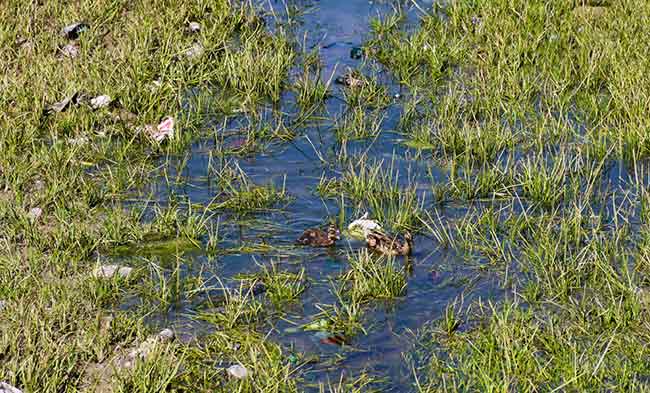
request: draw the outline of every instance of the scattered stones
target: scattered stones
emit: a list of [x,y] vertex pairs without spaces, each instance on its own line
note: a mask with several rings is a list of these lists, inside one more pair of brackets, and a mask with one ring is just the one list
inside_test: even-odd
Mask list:
[[5,382],[0,382],[0,393],[21,393],[23,392],[19,389]]
[[74,43],[71,43],[64,46],[60,49],[60,53],[63,57],[74,58],[78,57],[80,53],[80,46]]
[[363,56],[363,49],[360,47],[353,47],[350,52],[350,58],[356,60],[361,59]]
[[41,216],[43,212],[43,210],[42,209],[38,207],[33,207],[35,208],[30,209],[28,213],[28,217],[31,221],[35,221],[39,219]]
[[84,22],[78,22],[67,26],[62,29],[62,35],[66,38],[72,40],[77,40],[82,33],[90,29],[90,25]]
[[198,42],[195,42],[189,49],[185,51],[185,56],[190,59],[195,59],[201,56],[202,56],[205,51],[205,50],[202,44]]
[[188,24],[188,31],[191,33],[196,33],[200,32],[201,28],[201,25],[197,22],[193,21]]
[[229,367],[228,367],[227,371],[230,376],[239,379],[243,379],[249,377],[251,373],[250,372],[247,368],[239,364],[237,364]]
[[100,95],[96,97],[95,97],[90,100],[90,104],[91,108],[95,110],[98,109],[106,107],[111,104],[112,100],[110,96],[106,95]]
[[114,265],[101,265],[94,270],[93,275],[97,278],[110,279],[117,275],[119,277],[123,278],[127,278],[132,272],[134,268],[124,266]]
[[176,337],[172,329],[166,328],[159,332],[159,333],[148,338],[141,344],[130,352],[126,357],[122,358],[117,361],[118,366],[125,368],[134,368],[136,360],[148,360],[158,344],[163,343],[170,342]]

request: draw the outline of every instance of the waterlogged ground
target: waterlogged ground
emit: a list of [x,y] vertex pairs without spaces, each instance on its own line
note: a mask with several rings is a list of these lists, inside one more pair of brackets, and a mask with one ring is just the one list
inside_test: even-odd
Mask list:
[[[650,81],[647,61],[650,7],[640,2],[462,1],[427,3],[325,1],[254,4],[226,2],[147,2],[88,0],[73,4],[13,2],[0,6],[0,33],[0,63],[6,70],[0,84],[0,220],[0,380],[25,392],[214,392],[380,391],[401,392],[491,391],[649,391],[650,359],[648,197]],[[392,234],[414,233],[414,250],[410,257],[387,258],[371,253],[346,227],[366,212]],[[299,247],[295,241],[306,228],[325,227],[334,222],[343,232],[334,248]],[[65,38],[60,29],[79,20],[87,23]],[[116,276],[102,277],[109,265],[122,268]],[[105,94],[111,104],[98,108],[95,102]]]
[[[270,210],[241,215],[232,212],[216,213],[213,220],[219,223],[219,252],[214,255],[190,251],[183,254],[182,280],[198,276],[209,285],[239,289],[242,275],[259,274],[261,265],[274,264],[280,269],[296,272],[303,270],[306,288],[292,304],[283,305],[276,315],[267,318],[261,330],[291,353],[299,353],[313,363],[306,367],[302,389],[313,388],[326,381],[338,382],[341,376],[353,380],[365,373],[381,381],[377,386],[389,391],[411,391],[412,365],[403,358],[403,353],[412,340],[413,332],[443,315],[447,306],[463,296],[467,302],[479,297],[497,301],[505,294],[494,274],[468,269],[457,255],[441,248],[439,243],[429,235],[416,235],[414,255],[399,261],[408,282],[403,294],[394,299],[373,301],[363,306],[362,324],[366,332],[347,337],[344,345],[328,342],[322,332],[299,328],[322,320],[321,307],[340,304],[335,289],[348,269],[348,257],[364,247],[365,243],[347,236],[335,247],[323,249],[295,246],[295,241],[306,228],[324,227],[331,221],[347,226],[353,219],[370,210],[347,201],[342,206],[337,197],[325,197],[318,191],[323,179],[339,179],[348,167],[337,158],[342,154],[368,159],[368,168],[383,163],[378,173],[390,176],[402,187],[412,187],[421,208],[433,206],[429,168],[438,172],[430,158],[420,157],[404,146],[404,137],[395,132],[402,106],[402,90],[389,71],[367,57],[352,59],[351,52],[369,39],[370,19],[392,14],[396,6],[415,20],[416,10],[400,4],[353,1],[327,4],[320,2],[299,4],[305,13],[297,17],[292,28],[297,35],[307,37],[303,42],[307,49],[320,51],[321,82],[330,84],[331,96],[296,128],[291,124],[304,114],[296,105],[296,94],[285,92],[278,106],[260,106],[259,121],[245,116],[234,116],[207,130],[211,136],[192,145],[191,152],[183,156],[182,169],[175,159],[165,171],[172,183],[155,183],[149,192],[163,204],[171,195],[199,206],[209,206],[221,190],[210,168],[216,138],[221,139],[219,146],[238,148],[246,141],[248,124],[271,127],[284,123],[296,137],[288,142],[277,142],[264,147],[262,152],[247,152],[231,159],[230,164],[236,165],[256,184],[271,184],[286,191],[287,199]],[[377,134],[368,140],[342,142],[336,135],[336,128],[350,112],[344,96],[347,88],[333,81],[350,69],[361,69],[386,87]],[[148,316],[147,322],[161,328],[171,326],[189,340],[215,331],[214,324],[195,321],[202,305],[181,296],[178,302]],[[158,255],[161,264],[174,267],[176,255]],[[451,208],[440,212],[452,216],[463,211]],[[291,78],[299,78],[300,69],[293,69]]]

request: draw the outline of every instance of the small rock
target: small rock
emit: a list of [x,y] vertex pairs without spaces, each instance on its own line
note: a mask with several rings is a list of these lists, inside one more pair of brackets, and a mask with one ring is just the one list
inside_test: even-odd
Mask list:
[[45,188],[45,183],[41,180],[35,180],[33,184],[33,190],[39,192],[43,191]]
[[17,48],[28,50],[32,50],[33,48],[33,43],[28,39],[23,37],[19,37],[15,40],[14,44]]
[[62,35],[68,39],[75,40],[79,38],[80,34],[90,29],[90,27],[87,23],[83,22],[78,22],[64,27],[62,31]]
[[37,218],[40,218],[43,212],[41,208],[37,207],[33,207],[35,208],[30,209],[28,213],[28,216],[31,221],[35,221],[39,219]]
[[0,393],[21,393],[23,392],[19,389],[5,382],[0,382]]
[[76,44],[72,43],[66,45],[60,49],[61,54],[65,57],[71,58],[75,58],[79,56],[80,52],[80,46]]
[[350,58],[356,60],[361,59],[363,55],[363,49],[360,47],[353,47],[350,52]]
[[107,95],[102,95],[95,97],[90,100],[90,105],[92,109],[99,109],[108,106],[112,101],[111,97]]
[[0,300],[0,312],[3,311],[6,306],[6,301],[4,300]]
[[131,126],[138,120],[137,115],[123,108],[121,108],[116,115],[113,115],[114,119],[115,120],[126,124],[130,126]]
[[116,275],[122,278],[126,278],[130,275],[134,268],[124,266],[112,265],[101,265],[95,269],[94,273],[93,273],[95,277],[100,278],[105,278],[109,279],[114,277]]
[[185,55],[190,59],[194,59],[200,57],[205,52],[204,48],[202,44],[198,42],[195,42],[189,49],[185,51]]
[[239,364],[238,364],[230,366],[227,370],[228,374],[233,377],[238,379],[242,379],[246,378],[251,375],[247,368]]
[[139,359],[142,360],[147,360],[151,355],[158,344],[172,341],[175,337],[173,330],[166,328],[157,334],[148,338],[139,346],[131,351],[125,358],[121,359],[118,363],[121,367],[127,368],[131,368],[135,365],[135,361]]
[[76,138],[70,138],[66,141],[71,145],[76,146],[81,146],[86,145],[89,141],[90,140],[86,137],[80,137]]
[[193,21],[188,24],[188,31],[191,33],[198,33],[201,29],[201,25],[197,22]]

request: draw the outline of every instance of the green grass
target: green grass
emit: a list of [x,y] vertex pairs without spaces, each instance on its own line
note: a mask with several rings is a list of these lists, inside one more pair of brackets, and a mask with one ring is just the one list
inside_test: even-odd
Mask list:
[[[287,180],[247,174],[238,164],[299,140],[304,132],[324,172],[316,190],[343,225],[347,211],[368,213],[390,232],[419,231],[418,241],[446,255],[467,282],[493,282],[499,293],[487,299],[470,284],[414,335],[403,362],[413,373],[408,391],[649,391],[648,312],[650,285],[648,162],[650,158],[648,44],[650,7],[630,0],[592,4],[581,1],[515,0],[435,2],[413,26],[403,11],[371,21],[364,64],[350,71],[361,83],[333,88],[334,75],[323,75],[322,53],[301,48],[293,34],[302,10],[287,5],[285,19],[240,1],[144,2],[95,0],[29,3],[12,0],[0,7],[0,55],[0,152],[0,300],[7,302],[0,314],[0,379],[29,392],[117,391],[128,392],[181,391],[298,392],[311,371],[342,365],[345,349],[311,369],[302,353],[293,361],[288,348],[269,338],[278,321],[290,320],[313,280],[292,258],[310,252],[274,242],[286,227],[245,224],[244,218],[287,212],[294,195]],[[301,327],[343,336],[347,344],[373,332],[374,306],[392,301],[409,303],[409,269],[397,259],[378,256],[352,249],[342,273],[330,276],[332,295],[316,305],[312,322]],[[151,357],[105,375],[101,374],[121,352],[137,347],[153,333],[144,320],[191,303],[190,319],[209,328],[189,343],[177,340],[157,346]],[[191,252],[218,258],[232,254],[262,254],[274,261],[240,277],[221,277],[219,269],[192,271]],[[211,194],[199,202],[177,198],[171,190],[192,186],[191,154],[197,141],[208,157],[207,176]],[[111,95],[115,104],[97,111],[82,103],[45,116],[44,109],[74,93]],[[82,19],[92,27],[80,36],[78,58],[62,58],[58,49],[69,42],[59,34],[62,27]],[[322,391],[367,391],[376,385],[372,375],[344,378],[314,383]],[[176,119],[175,136],[159,144],[137,130],[171,115]],[[113,257],[135,270],[129,278],[96,279],[91,271]],[[240,380],[229,377],[225,369],[234,364],[244,365],[254,377]],[[433,265],[415,244],[415,275]],[[401,111],[394,133],[385,129],[389,105]],[[341,113],[324,113],[333,95],[344,102]],[[392,76],[401,84],[399,100],[385,82]],[[315,123],[327,125],[320,142],[311,137]],[[189,20],[202,24],[199,34],[186,32]],[[375,150],[392,151],[392,159],[374,157]],[[158,184],[172,196],[157,201]],[[187,51],[200,45],[202,54],[188,58]],[[43,209],[40,218],[29,214],[33,208]]]

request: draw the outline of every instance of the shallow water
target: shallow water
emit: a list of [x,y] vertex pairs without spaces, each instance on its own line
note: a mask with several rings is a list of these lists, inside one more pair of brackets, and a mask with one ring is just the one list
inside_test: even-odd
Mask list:
[[[433,239],[421,235],[415,237],[415,251],[408,261],[408,285],[406,295],[394,301],[370,303],[364,324],[368,333],[352,337],[348,345],[340,346],[323,343],[310,331],[286,329],[311,322],[318,311],[316,304],[336,304],[330,281],[347,269],[347,254],[359,248],[362,244],[345,239],[332,249],[293,248],[293,242],[305,228],[322,226],[339,216],[340,202],[320,199],[315,190],[322,175],[335,176],[341,171],[335,158],[342,147],[337,141],[333,131],[335,119],[347,109],[339,85],[331,84],[334,96],[328,100],[322,115],[327,119],[293,131],[300,135],[291,142],[275,144],[263,152],[235,160],[253,181],[260,184],[272,181],[280,187],[284,185],[293,199],[283,209],[250,215],[244,221],[225,214],[220,216],[220,247],[232,250],[244,245],[267,243],[282,247],[281,251],[266,253],[233,253],[210,258],[201,251],[185,252],[182,276],[202,274],[208,279],[216,273],[226,286],[238,287],[235,275],[260,271],[258,264],[276,261],[289,271],[304,268],[310,284],[301,297],[301,305],[289,311],[284,318],[270,321],[270,337],[289,350],[317,356],[321,360],[306,370],[304,390],[318,382],[338,381],[340,373],[353,377],[364,371],[386,380],[381,388],[397,392],[413,391],[413,375],[402,355],[408,347],[408,332],[440,318],[447,306],[462,295],[467,302],[479,296],[483,299],[500,299],[505,295],[497,277],[488,270],[479,273],[458,256],[439,247]],[[347,67],[356,68],[364,61],[350,59],[350,49],[361,45],[367,37],[370,18],[400,7],[415,21],[418,11],[395,3],[375,3],[362,0],[335,0],[304,3],[299,6],[310,11],[299,18],[296,34],[307,33],[307,48],[319,46],[325,79],[342,73]],[[400,144],[400,135],[394,132],[400,115],[400,99],[405,94],[389,75],[373,64],[367,64],[363,70],[377,68],[377,78],[389,87],[394,102],[387,110],[378,140],[349,143],[346,147],[349,153],[368,150],[369,158],[392,160],[400,171],[415,180],[419,192],[425,199],[425,209],[432,210],[427,194],[431,182],[426,169],[433,167],[434,178],[437,172],[434,163],[415,157],[415,153]],[[207,169],[213,142],[205,140],[195,142],[189,161],[180,174],[180,182],[171,187],[161,182],[153,188],[159,200],[166,200],[170,194],[189,198],[193,203],[206,205],[214,198],[215,192]],[[198,304],[184,300],[165,311],[152,314],[148,321],[155,326],[172,326],[186,338],[199,337],[214,328],[210,325],[192,320]],[[292,93],[286,93],[281,110],[290,118],[295,111]],[[238,127],[247,122],[244,118],[227,122],[226,130],[233,133],[232,139],[236,139]],[[449,207],[438,212],[443,218],[464,214],[464,209]],[[166,267],[174,267],[176,256],[163,256],[159,262]],[[356,212],[348,206],[345,217],[347,224]],[[273,108],[260,108],[268,118],[272,118]],[[331,164],[325,166],[319,159],[320,154]],[[214,127],[214,133],[226,132],[219,127]],[[331,366],[329,360],[341,359]],[[172,165],[170,176],[176,176]]]

